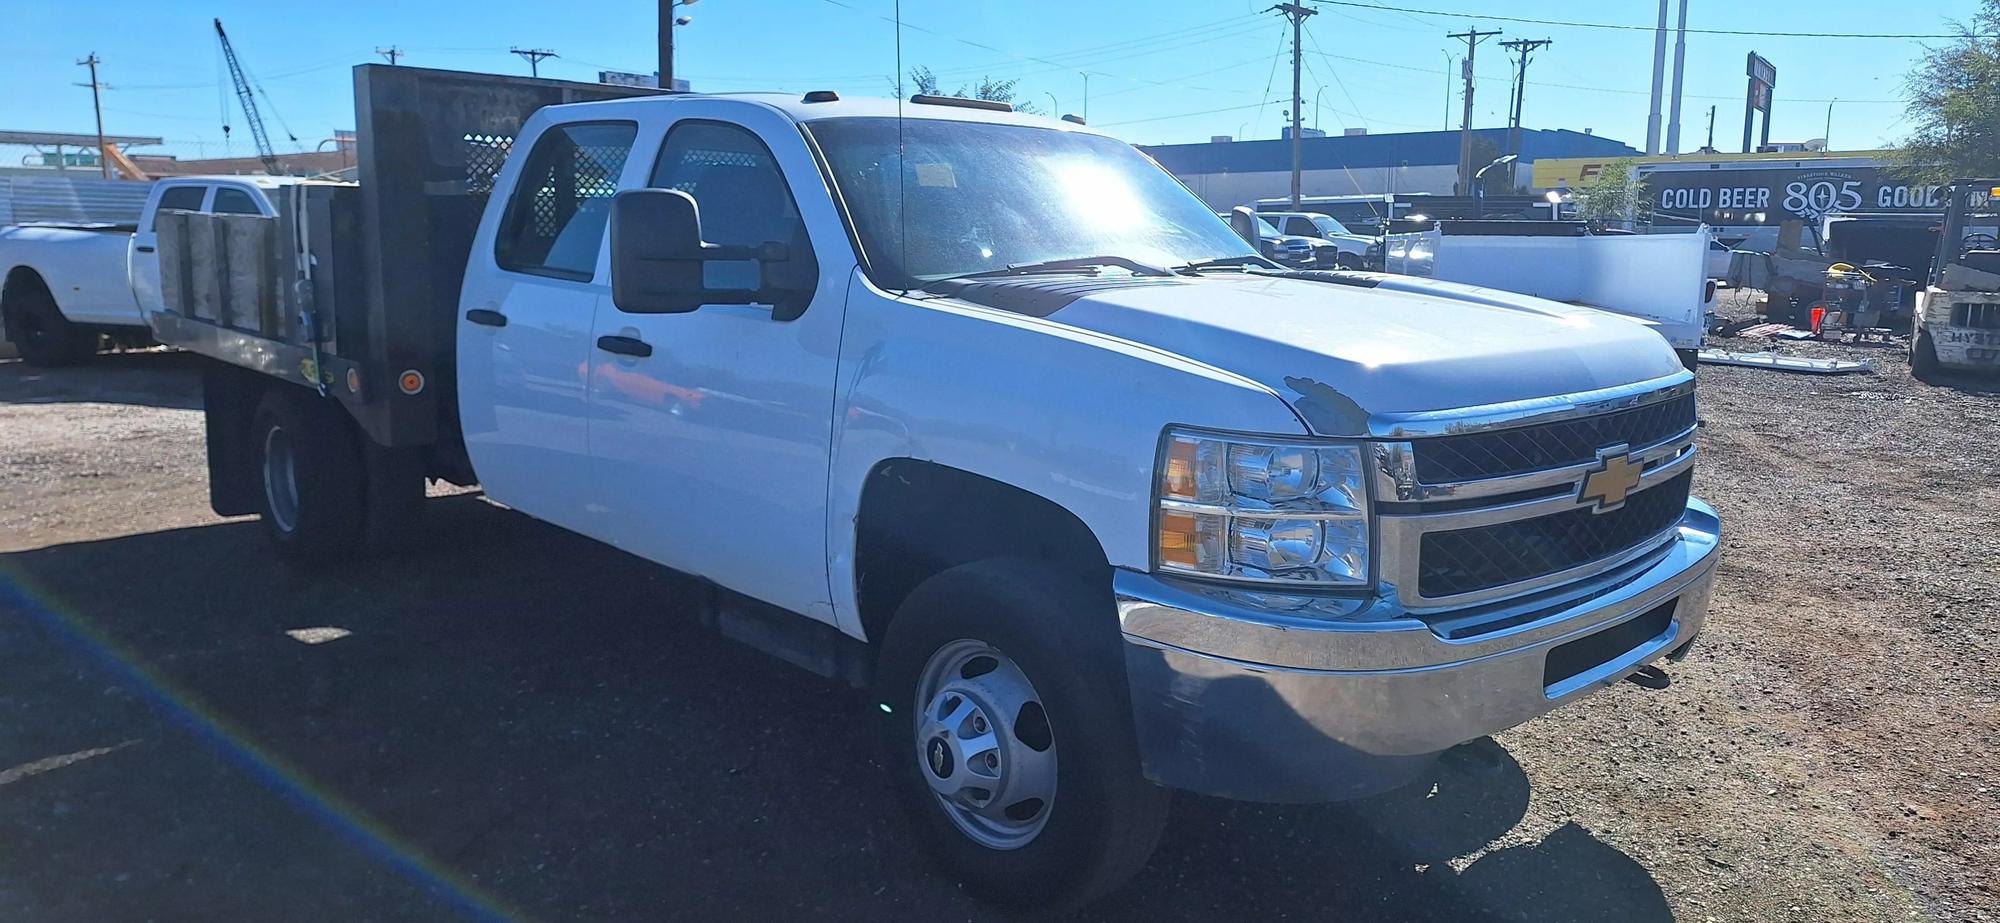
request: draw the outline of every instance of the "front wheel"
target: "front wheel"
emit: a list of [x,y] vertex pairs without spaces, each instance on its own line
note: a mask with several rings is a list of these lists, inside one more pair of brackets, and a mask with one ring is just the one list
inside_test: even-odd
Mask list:
[[1026,561],[985,561],[950,568],[921,584],[901,606],[885,640],[876,676],[888,764],[906,808],[940,861],[975,894],[1001,905],[1075,908],[1113,891],[1145,865],[1164,827],[1171,793],[1143,779],[1110,596],[1075,578]]
[[1912,376],[1922,383],[1932,383],[1939,377],[1940,365],[1934,341],[1928,331],[1919,327],[1914,335],[1911,357],[1911,366]]

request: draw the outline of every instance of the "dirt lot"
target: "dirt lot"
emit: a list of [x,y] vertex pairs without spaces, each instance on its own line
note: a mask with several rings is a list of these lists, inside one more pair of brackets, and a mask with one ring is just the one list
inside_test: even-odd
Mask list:
[[[929,870],[880,786],[860,697],[693,628],[684,617],[685,583],[646,564],[463,495],[434,500],[423,550],[326,578],[280,567],[252,523],[207,513],[196,386],[187,357],[135,353],[52,374],[0,362],[0,919],[41,921],[835,918],[993,919]],[[1729,535],[1709,631],[1664,692],[1622,685],[1552,717],[1455,751],[1427,782],[1362,804],[1279,808],[1182,797],[1163,848],[1132,888],[1091,912],[1098,919],[1741,920],[2000,920],[2000,771],[2000,639],[2000,392],[1912,383],[1899,352],[1812,344],[1792,350],[1875,358],[1881,374],[1833,379],[1704,366],[1701,494],[1719,508]]]

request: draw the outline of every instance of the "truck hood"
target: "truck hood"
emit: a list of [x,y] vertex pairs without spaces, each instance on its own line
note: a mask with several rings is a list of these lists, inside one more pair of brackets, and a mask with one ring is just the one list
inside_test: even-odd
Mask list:
[[1494,290],[1395,275],[1346,274],[1357,285],[1278,277],[1216,273],[1198,278],[1052,281],[1029,278],[994,280],[954,293],[961,299],[1047,317],[1051,321],[1146,345],[1259,382],[1281,396],[1321,435],[1363,435],[1368,416],[1443,410],[1569,394],[1655,379],[1682,371],[1678,358],[1661,336],[1640,323],[1610,313]]

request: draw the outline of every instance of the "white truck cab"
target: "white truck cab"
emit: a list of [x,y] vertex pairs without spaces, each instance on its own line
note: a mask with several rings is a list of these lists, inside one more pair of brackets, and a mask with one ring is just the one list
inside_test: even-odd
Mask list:
[[[374,268],[420,247],[463,264],[458,296],[336,304],[338,242],[315,236],[314,329],[340,331],[338,345],[287,330],[253,335],[173,295],[154,329],[220,360],[208,385],[212,488],[218,512],[260,512],[280,548],[309,563],[353,551],[397,516],[380,498],[420,498],[423,475],[480,483],[501,504],[702,579],[705,620],[791,662],[871,688],[887,766],[928,844],[967,885],[998,902],[1074,905],[1111,891],[1144,864],[1163,827],[1169,788],[1276,802],[1358,797],[1404,784],[1450,747],[1520,723],[1689,650],[1705,617],[1720,535],[1714,512],[1689,495],[1696,429],[1693,378],[1649,328],[1603,312],[1428,280],[1285,269],[1267,260],[1129,144],[973,99],[847,100],[832,94],[665,95],[545,106],[514,127],[410,131],[423,112],[449,112],[473,76],[366,65],[356,79],[386,135],[360,145]],[[488,196],[477,230],[454,252],[386,217],[424,195],[433,216],[459,214],[465,195]],[[544,98],[601,98],[615,89],[517,79]],[[470,169],[498,147],[512,150],[496,176]],[[411,280],[374,276],[377,293]]]
[[161,210],[219,214],[274,215],[268,192],[297,179],[253,176],[187,176],[155,181],[136,224],[37,224],[0,228],[0,321],[4,321],[6,339],[16,345],[29,363],[59,366],[94,354],[100,337],[142,338],[147,331],[147,316],[162,309],[156,223]]

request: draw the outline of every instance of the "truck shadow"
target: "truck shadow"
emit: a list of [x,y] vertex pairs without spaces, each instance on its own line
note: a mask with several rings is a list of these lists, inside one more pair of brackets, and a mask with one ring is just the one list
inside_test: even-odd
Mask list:
[[53,368],[36,367],[18,359],[0,360],[0,403],[33,404],[68,403],[104,403],[192,410],[202,409],[199,364],[205,360],[195,354],[163,349],[102,353],[76,365]]
[[[455,915],[549,919],[999,917],[932,872],[882,783],[868,699],[707,633],[687,618],[692,583],[606,547],[464,496],[433,500],[418,548],[320,576],[278,565],[254,522],[223,523],[0,555],[0,768],[44,765],[51,754],[110,751],[68,768],[6,779],[0,829],[22,830],[26,847],[0,871],[0,904],[17,903],[20,918],[440,919]],[[1163,848],[1132,887],[1081,915],[1093,919],[1298,916],[1326,919],[1669,920],[1672,914],[1647,870],[1573,823],[1531,842],[1490,849],[1525,816],[1529,781],[1504,749],[1488,739],[1454,750],[1423,783],[1369,801],[1333,806],[1265,806],[1182,796]]]

